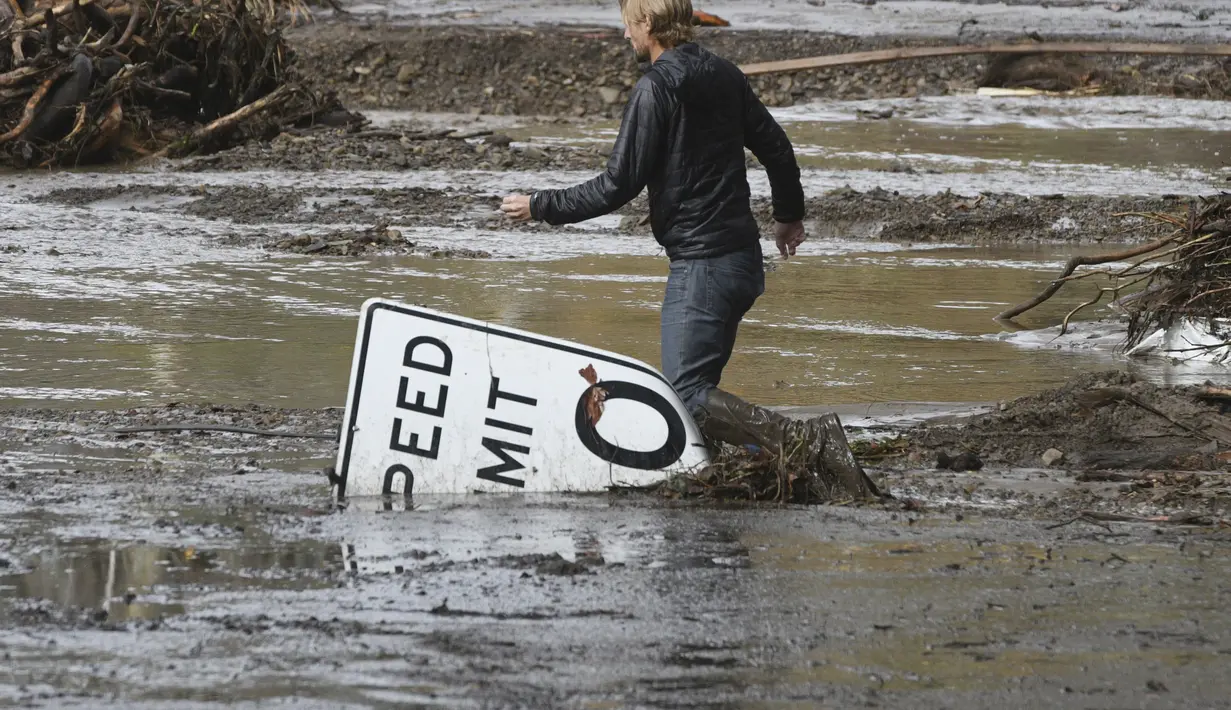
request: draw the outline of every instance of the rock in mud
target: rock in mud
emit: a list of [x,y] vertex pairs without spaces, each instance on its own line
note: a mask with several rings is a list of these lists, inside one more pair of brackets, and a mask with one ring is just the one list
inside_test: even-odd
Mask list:
[[1050,467],[1064,460],[1064,453],[1059,450],[1054,448],[1050,448],[1042,454],[1041,458],[1044,466]]
[[984,465],[982,460],[975,454],[969,451],[964,451],[955,456],[951,456],[946,452],[942,451],[937,454],[937,458],[936,469],[945,469],[957,472],[976,471],[980,470]]
[[536,566],[535,570],[536,574],[546,576],[573,576],[581,574],[586,574],[590,572],[590,566],[580,561],[574,562],[565,559],[557,553],[554,557],[543,562]]
[[494,134],[486,139],[485,143],[490,146],[498,148],[507,148],[512,143],[512,139],[508,136],[504,134]]

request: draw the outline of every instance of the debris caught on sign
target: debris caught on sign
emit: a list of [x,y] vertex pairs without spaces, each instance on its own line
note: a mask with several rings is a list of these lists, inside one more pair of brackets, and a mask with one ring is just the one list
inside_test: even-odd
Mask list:
[[604,402],[608,394],[606,390],[597,386],[599,381],[596,371],[591,363],[578,372],[591,386],[588,392],[585,407],[590,426],[596,426],[603,414]]
[[[643,488],[613,487],[613,490],[645,490],[672,499],[692,499],[807,504],[848,504],[858,502],[833,482],[832,477],[817,468],[816,462],[805,460],[803,447],[780,456],[763,447],[750,448],[709,441],[709,445],[713,452],[710,465],[696,470],[678,474],[659,483]],[[905,445],[904,441],[883,442],[879,447],[866,446],[858,457],[875,459],[882,453]]]

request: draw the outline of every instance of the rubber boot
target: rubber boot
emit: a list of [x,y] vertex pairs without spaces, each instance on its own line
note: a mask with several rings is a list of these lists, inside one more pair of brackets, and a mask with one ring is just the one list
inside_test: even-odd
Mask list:
[[858,498],[879,497],[880,492],[855,459],[837,415],[832,413],[806,420],[795,420],[750,403],[725,391],[712,389],[698,417],[702,432],[709,438],[737,446],[753,444],[769,449],[779,456],[803,461],[830,490]]

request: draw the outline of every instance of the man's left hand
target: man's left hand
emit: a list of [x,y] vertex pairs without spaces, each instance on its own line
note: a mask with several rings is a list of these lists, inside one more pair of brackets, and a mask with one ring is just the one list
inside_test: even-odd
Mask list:
[[505,197],[500,208],[505,215],[516,221],[527,221],[531,219],[530,200],[528,195],[510,195]]

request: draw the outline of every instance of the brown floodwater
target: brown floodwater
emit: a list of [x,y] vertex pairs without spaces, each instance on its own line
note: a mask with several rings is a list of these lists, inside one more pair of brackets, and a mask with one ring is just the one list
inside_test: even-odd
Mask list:
[[[359,307],[366,297],[387,297],[616,351],[658,366],[659,306],[665,284],[666,261],[663,257],[604,255],[535,260],[439,260],[409,257],[344,260],[286,257],[254,262],[202,262],[169,267],[84,269],[67,277],[6,283],[0,327],[0,404],[124,405],[168,401],[247,401],[306,407],[337,406],[344,402]],[[1073,250],[1068,247],[896,247],[889,245],[814,242],[790,262],[773,261],[765,294],[748,315],[723,385],[765,405],[792,405],[894,401],[989,401],[1026,394],[1061,382],[1075,372],[1114,366],[1107,351],[1075,352],[1015,345],[992,316],[1038,291]],[[1089,294],[1076,287],[1025,318],[1033,327],[1052,325]],[[1165,365],[1145,365],[1145,372],[1175,378],[1184,372]]]
[[[802,168],[817,170],[830,179],[818,184],[866,189],[873,183],[908,192],[961,191],[1002,191],[1020,194],[1142,194],[1206,192],[1224,186],[1231,159],[1231,148],[1222,129],[1231,114],[1226,102],[1182,100],[1148,97],[1007,97],[955,95],[940,97],[821,102],[773,110],[793,142]],[[619,123],[612,121],[522,126],[511,128],[510,137],[529,142],[584,146],[613,142]]]
[[[396,223],[409,239],[445,247],[488,250],[497,258],[477,260],[383,257],[354,260],[273,255],[245,245],[277,232],[324,232],[341,225],[248,223],[189,215],[183,194],[108,197],[86,204],[37,203],[38,195],[60,187],[221,185],[298,189],[311,201],[315,190],[355,191],[430,186],[496,195],[534,185],[564,185],[590,176],[584,173],[500,173],[438,170],[379,172],[67,172],[0,179],[0,392],[0,405],[116,406],[177,400],[252,402],[309,407],[343,404],[359,307],[369,296],[392,298],[617,351],[658,366],[658,307],[665,287],[666,260],[652,239],[618,233],[619,217],[604,217],[580,225],[587,234],[471,228],[462,214],[455,229]],[[995,314],[1036,294],[1073,254],[1113,247],[904,245],[841,239],[809,242],[790,263],[774,262],[765,293],[745,322],[723,385],[755,401],[773,405],[816,405],[903,401],[984,402],[1031,393],[1086,370],[1126,366],[1165,382],[1203,381],[1211,372],[1163,363],[1127,363],[1114,354],[1115,328],[1088,329],[1060,344],[1046,332],[1015,334],[991,320]],[[844,185],[918,193],[1008,191],[1020,194],[1195,194],[1224,184],[1231,154],[1220,129],[1231,116],[1225,102],[1132,97],[1085,98],[952,96],[927,99],[820,103],[775,111],[795,141],[809,194]],[[584,144],[610,140],[614,123],[537,125],[531,120],[497,120],[519,142]],[[1032,329],[1055,326],[1067,311],[1090,297],[1089,285],[1077,284],[1022,319]],[[764,174],[751,174],[753,193],[765,195]],[[411,117],[384,112],[373,117],[379,125]],[[1110,316],[1101,306],[1078,318]]]

